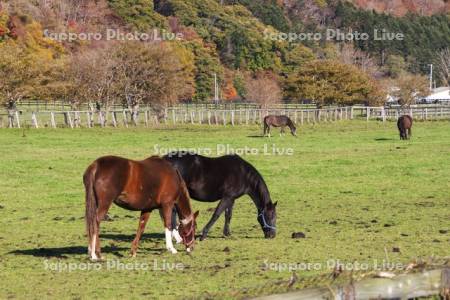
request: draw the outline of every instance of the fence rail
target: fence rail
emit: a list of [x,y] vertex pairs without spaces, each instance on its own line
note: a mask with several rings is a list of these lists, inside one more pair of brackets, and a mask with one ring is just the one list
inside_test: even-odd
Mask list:
[[450,268],[444,268],[417,273],[400,275],[390,278],[370,278],[357,282],[351,283],[344,285],[331,286],[320,288],[312,288],[289,293],[259,297],[253,300],[283,300],[287,299],[308,300],[334,299],[339,300],[349,299],[353,300],[364,299],[414,299],[422,297],[441,296],[441,299],[450,299]]
[[193,109],[189,107],[176,106],[157,111],[147,108],[142,109],[137,113],[127,109],[104,111],[83,110],[79,111],[37,111],[27,112],[11,110],[6,113],[0,113],[0,127],[13,127],[30,126],[36,128],[47,127],[51,128],[64,127],[74,128],[81,127],[118,127],[141,126],[150,127],[162,124],[199,124],[233,126],[241,125],[260,124],[265,116],[270,114],[279,115],[287,115],[298,125],[311,124],[323,122],[333,122],[344,120],[360,119],[385,121],[398,119],[402,114],[408,114],[417,120],[437,120],[450,119],[450,106],[414,107],[406,109],[398,108],[370,107],[361,107],[357,106],[316,109],[278,108],[263,109],[255,108],[223,109],[215,109],[201,108]]
[[[17,104],[18,108],[24,111],[69,111],[74,109],[72,105],[69,101],[55,100],[49,101],[24,99],[26,100],[20,100]],[[255,109],[260,107],[259,104],[252,102],[239,102],[221,101],[217,103],[213,102],[195,103],[180,103],[176,105],[176,107],[190,110],[207,109]],[[294,108],[301,109],[317,107],[313,104],[289,103],[280,103],[278,104],[272,104],[271,107],[280,109],[283,108]],[[95,103],[82,103],[76,108],[79,110],[89,110],[95,107]],[[123,104],[116,103],[110,106],[110,110],[117,110],[126,109]],[[146,104],[148,105],[140,105],[146,107],[146,109],[150,109],[152,105]]]

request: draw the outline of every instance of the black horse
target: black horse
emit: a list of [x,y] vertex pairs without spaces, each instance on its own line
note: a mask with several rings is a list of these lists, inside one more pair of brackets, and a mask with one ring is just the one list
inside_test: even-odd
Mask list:
[[264,131],[263,135],[266,136],[266,133],[270,138],[270,128],[271,126],[276,127],[281,127],[280,134],[280,135],[284,134],[284,131],[285,127],[289,127],[292,135],[297,136],[296,132],[296,128],[294,123],[288,116],[282,115],[269,115],[264,118],[263,122],[264,126]]
[[[202,233],[201,240],[205,239],[210,229],[217,220],[224,210],[225,212],[225,224],[223,230],[224,236],[230,236],[230,231],[229,226],[232,215],[233,206],[236,199],[246,194],[250,196],[257,208],[258,214],[257,219],[260,224],[266,238],[274,238],[276,234],[276,208],[277,202],[272,203],[271,198],[266,183],[260,174],[253,166],[237,155],[228,155],[216,158],[210,158],[199,155],[182,152],[174,152],[168,154],[163,158],[171,163],[179,171],[187,186],[191,198],[204,202],[211,202],[220,201],[207,225],[203,228]],[[173,216],[173,220],[177,217]]]

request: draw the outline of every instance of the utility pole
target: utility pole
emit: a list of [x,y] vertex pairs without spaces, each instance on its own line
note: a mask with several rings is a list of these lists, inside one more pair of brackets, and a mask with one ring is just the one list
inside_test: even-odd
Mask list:
[[218,74],[214,73],[214,101],[217,105],[219,101],[219,90],[217,80],[217,75]]
[[433,64],[428,65],[430,66],[430,74],[429,78],[430,82],[430,91],[432,91],[433,87]]

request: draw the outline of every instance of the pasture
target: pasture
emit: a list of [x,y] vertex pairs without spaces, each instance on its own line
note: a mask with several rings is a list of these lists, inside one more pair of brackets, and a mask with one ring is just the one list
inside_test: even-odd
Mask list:
[[[411,141],[400,141],[395,122],[341,121],[298,127],[298,139],[288,135],[279,138],[277,129],[272,130],[273,138],[261,138],[262,130],[259,126],[232,127],[195,125],[172,127],[125,129],[0,129],[0,275],[0,298],[135,298],[164,296],[168,298],[238,298],[266,293],[279,281],[289,279],[292,272],[274,270],[273,265],[316,264],[314,268],[296,270],[299,281],[291,288],[299,288],[319,284],[317,280],[332,271],[326,265],[331,261],[366,263],[372,268],[375,261],[406,264],[417,258],[450,256],[450,122],[415,122]],[[222,238],[223,215],[210,231],[208,239],[197,243],[193,255],[187,255],[180,244],[176,246],[180,251],[176,256],[166,252],[164,244],[163,226],[157,211],[152,214],[139,248],[137,258],[129,258],[129,251],[137,226],[139,213],[113,206],[109,212],[111,220],[102,222],[100,235],[103,254],[108,261],[93,266],[89,264],[84,219],[84,189],[81,176],[89,163],[100,156],[112,154],[135,159],[142,159],[155,153],[155,148],[193,148],[205,151],[210,148],[215,152],[218,144],[248,153],[243,157],[255,166],[266,180],[273,200],[278,202],[277,238],[266,240],[256,219],[256,210],[248,196],[236,201],[229,238]],[[199,209],[198,231],[205,225],[217,203],[203,203],[192,201],[193,209]],[[293,155],[274,155],[273,146],[280,151],[293,151]],[[304,232],[305,238],[291,239],[292,232]],[[71,271],[61,269],[70,264],[77,267]]]

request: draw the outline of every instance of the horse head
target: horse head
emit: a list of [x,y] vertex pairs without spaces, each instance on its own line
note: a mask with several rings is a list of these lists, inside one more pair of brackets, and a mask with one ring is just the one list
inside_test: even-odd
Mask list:
[[182,220],[181,221],[178,229],[183,242],[183,243],[186,247],[187,252],[191,252],[194,248],[195,240],[196,218],[198,217],[199,211],[197,211],[192,215]]
[[273,203],[269,202],[265,206],[259,213],[257,219],[260,224],[262,229],[264,233],[265,238],[274,238],[276,235],[276,210],[277,202]]

